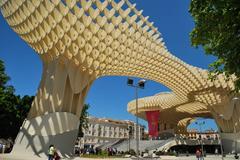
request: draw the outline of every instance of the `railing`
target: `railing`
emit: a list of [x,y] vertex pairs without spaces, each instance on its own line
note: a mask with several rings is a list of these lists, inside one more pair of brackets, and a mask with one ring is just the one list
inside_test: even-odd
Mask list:
[[176,139],[173,137],[171,138],[170,138],[166,140],[161,140],[161,142],[159,143],[146,148],[146,149],[150,151],[150,150],[154,150],[158,148],[162,147],[168,143]]

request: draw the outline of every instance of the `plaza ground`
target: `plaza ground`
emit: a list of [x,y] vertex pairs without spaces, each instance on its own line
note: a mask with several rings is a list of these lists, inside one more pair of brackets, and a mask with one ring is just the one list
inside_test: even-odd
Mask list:
[[[160,156],[160,158],[140,158],[143,160],[149,160],[153,159],[158,160],[196,160],[196,157],[193,155],[187,157],[185,156],[181,156],[177,157],[173,156]],[[134,160],[137,158],[106,158],[102,159],[92,158],[84,158],[76,157],[78,158],[63,159],[66,160]],[[19,159],[19,156],[11,156],[11,158],[10,159],[9,155],[0,155],[0,160],[32,160],[33,158],[33,157],[22,157]],[[221,156],[209,155],[208,156],[203,159],[205,160],[222,160]],[[235,159],[233,155],[226,155],[228,156],[224,157],[224,160],[233,160]],[[34,160],[45,160],[48,158],[38,158],[34,157],[34,158]]]
[[[159,158],[145,158],[141,160],[152,160],[150,159],[157,160],[196,160],[198,159],[194,156],[188,156],[190,157],[183,156],[179,157],[171,156],[162,156]],[[221,156],[208,156],[203,159],[205,160],[222,160]],[[111,159],[103,159],[106,160],[133,160],[135,159],[125,158],[119,158],[113,159],[109,158]],[[230,156],[224,157],[224,160],[235,160],[235,159],[232,155]],[[73,160],[92,160],[94,159],[84,158],[76,158]],[[102,159],[97,159],[100,160]]]

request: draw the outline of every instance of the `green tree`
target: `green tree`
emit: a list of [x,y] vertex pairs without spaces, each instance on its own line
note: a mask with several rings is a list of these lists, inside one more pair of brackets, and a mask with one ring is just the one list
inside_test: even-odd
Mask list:
[[90,105],[88,104],[84,104],[80,118],[79,132],[78,135],[79,137],[83,137],[83,129],[87,129],[88,127],[88,117],[89,115],[88,110],[90,107]]
[[240,44],[240,0],[192,0],[190,6],[190,12],[194,19],[195,23],[195,27],[190,34],[192,45],[196,47],[202,45],[206,53],[216,56],[218,59],[209,66],[211,72],[210,77],[214,78],[218,74],[224,73],[228,76],[234,73],[238,78],[235,84],[237,93],[240,89]]
[[18,121],[14,118],[17,113],[17,109],[15,108],[15,104],[18,103],[19,99],[19,97],[16,97],[14,94],[14,90],[13,86],[11,86],[7,85],[7,82],[11,79],[7,75],[6,76],[4,64],[2,60],[0,60],[0,114],[0,123],[1,129],[0,136],[3,138],[8,138],[9,134],[16,134],[14,130],[13,129],[15,125],[17,122]]
[[14,94],[15,90],[13,86],[7,85],[7,83],[10,79],[10,77],[5,73],[5,69],[4,64],[2,60],[0,60],[0,123],[1,129],[0,134],[0,138],[10,138],[15,139],[16,136],[19,131],[20,126],[21,126],[23,121],[26,117],[29,111],[33,98],[33,96],[25,96],[22,98],[18,95]]
[[17,105],[17,118],[19,118],[21,125],[22,123],[27,116],[30,110],[32,102],[33,102],[34,98],[34,96],[30,96],[26,95],[22,97],[20,101]]

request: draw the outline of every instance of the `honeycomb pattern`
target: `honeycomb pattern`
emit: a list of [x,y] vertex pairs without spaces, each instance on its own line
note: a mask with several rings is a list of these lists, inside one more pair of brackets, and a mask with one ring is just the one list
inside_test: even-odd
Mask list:
[[[169,124],[172,128],[169,129],[174,129],[176,133],[186,133],[187,129],[186,131],[188,124],[192,121],[188,121],[189,119],[193,119],[197,117],[213,118],[213,117],[210,111],[207,107],[207,106],[199,102],[193,102],[185,103],[178,100],[176,95],[174,93],[170,92],[164,92],[160,93],[155,95],[155,96],[140,98],[138,102],[139,102],[138,116],[141,118],[146,120],[146,116],[145,113],[146,111],[155,110],[159,110],[160,112],[159,125]],[[128,107],[128,112],[133,113],[131,114],[136,114],[135,101],[136,100],[129,102]]]
[[177,132],[181,134],[187,134],[187,126],[196,120],[195,118],[185,118],[181,120],[180,120],[177,125]]
[[[134,76],[153,80],[166,86],[172,90],[174,94],[167,97],[168,100],[163,100],[167,107],[180,106],[178,105],[199,102],[198,106],[212,107],[225,103],[225,94],[234,89],[233,81],[236,77],[232,76],[227,82],[225,75],[219,75],[213,83],[209,80],[207,71],[187,64],[171,54],[166,47],[157,28],[142,14],[144,11],[136,9],[136,4],[132,4],[129,0],[0,0],[0,6],[2,14],[13,30],[39,54],[45,65],[43,79],[38,93],[33,105],[35,109],[32,109],[32,115],[37,116],[46,112],[65,111],[71,112],[79,115],[81,110],[72,107],[77,104],[82,105],[90,84],[84,83],[87,80],[81,80],[79,83],[75,80],[82,76],[90,78],[91,83],[96,79],[102,76]],[[57,89],[51,88],[50,84],[54,84],[62,79],[51,79],[52,73],[57,72],[54,66],[49,68],[50,64],[54,61],[59,61],[59,63],[64,63],[66,73],[71,78],[68,86],[66,77],[64,81]],[[160,101],[161,96],[157,96],[143,105],[144,110],[152,109],[155,104]],[[60,92],[61,97],[54,98],[55,92]],[[68,96],[67,99],[64,93],[70,93],[74,97]],[[67,109],[67,105],[71,105],[72,109]],[[66,88],[67,85],[71,90],[58,88]],[[83,86],[76,89],[77,84]],[[43,105],[48,105],[53,106],[49,108]]]

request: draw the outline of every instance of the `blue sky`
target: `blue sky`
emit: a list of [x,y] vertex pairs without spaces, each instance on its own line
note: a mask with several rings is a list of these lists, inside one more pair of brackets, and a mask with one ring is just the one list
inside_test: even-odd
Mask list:
[[[132,0],[131,2],[136,3],[139,10],[144,9],[143,15],[151,17],[148,19],[151,20],[161,33],[167,47],[170,52],[184,61],[192,65],[203,68],[207,68],[208,64],[214,60],[214,57],[205,55],[201,47],[197,49],[192,47],[191,46],[189,35],[194,26],[193,20],[188,11],[190,0]],[[26,94],[31,95],[36,95],[38,85],[40,81],[42,70],[42,64],[37,54],[11,30],[1,15],[0,18],[0,57],[5,63],[7,73],[11,78],[10,84],[14,86],[17,94],[24,95]],[[134,89],[126,85],[127,77],[103,77],[96,80],[92,86],[87,96],[86,103],[90,103],[91,107],[89,111],[91,115],[99,117],[106,117],[116,119],[126,119],[135,120],[134,116],[133,116],[126,111],[127,103],[134,98]],[[150,96],[162,91],[169,91],[169,89],[162,85],[152,81],[148,81],[144,90],[140,90],[139,97]],[[209,120],[203,129],[216,128],[214,121]],[[193,123],[189,128],[197,128]],[[141,120],[141,123],[145,124],[147,123]]]

